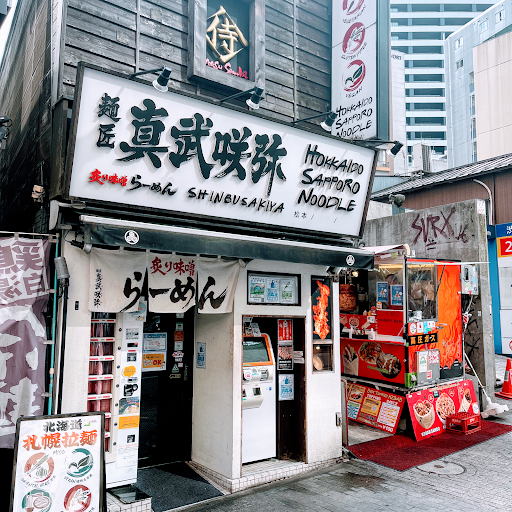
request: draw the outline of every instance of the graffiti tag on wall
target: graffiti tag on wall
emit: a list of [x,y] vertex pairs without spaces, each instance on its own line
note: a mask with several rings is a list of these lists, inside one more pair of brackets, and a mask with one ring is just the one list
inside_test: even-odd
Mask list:
[[452,207],[449,214],[445,215],[444,211],[440,211],[438,215],[433,214],[425,215],[418,213],[410,226],[417,231],[413,244],[416,244],[421,236],[427,249],[433,249],[439,242],[444,243],[454,243],[460,241],[467,243],[469,239],[466,233],[467,225],[457,224],[452,217],[456,211],[456,207]]

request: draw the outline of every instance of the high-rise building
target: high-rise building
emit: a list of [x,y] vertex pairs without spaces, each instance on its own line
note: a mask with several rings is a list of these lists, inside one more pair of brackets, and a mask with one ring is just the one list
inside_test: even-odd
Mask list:
[[493,3],[476,1],[469,3],[450,1],[454,3],[437,3],[427,0],[391,0],[391,30],[392,48],[405,53],[406,85],[407,137],[408,153],[412,159],[412,146],[420,142],[430,145],[433,155],[443,155],[447,152],[445,75],[444,68],[444,39],[490,7]]
[[[444,43],[446,88],[448,163],[449,168],[465,165],[476,161],[511,152],[510,136],[501,129],[510,124],[507,108],[510,103],[509,74],[499,66],[510,60],[510,35],[507,40],[499,37],[512,30],[512,7],[510,3],[503,0],[497,3],[448,37]],[[493,77],[486,77],[484,71],[490,69],[497,74]],[[477,82],[480,77],[480,89]]]

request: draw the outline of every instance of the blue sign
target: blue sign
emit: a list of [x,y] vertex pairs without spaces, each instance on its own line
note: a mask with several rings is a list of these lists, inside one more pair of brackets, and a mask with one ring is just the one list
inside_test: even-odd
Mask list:
[[377,301],[380,302],[388,302],[388,283],[386,282],[377,282]]
[[511,236],[512,234],[512,223],[508,223],[504,224],[495,225],[496,235],[497,238]]

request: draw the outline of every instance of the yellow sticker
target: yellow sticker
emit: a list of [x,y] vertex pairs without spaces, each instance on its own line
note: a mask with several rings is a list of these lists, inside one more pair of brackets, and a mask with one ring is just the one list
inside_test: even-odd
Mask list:
[[136,367],[134,366],[128,366],[123,369],[123,374],[125,377],[129,377],[133,376],[136,372]]
[[131,416],[119,417],[119,429],[126,429],[137,428],[139,427],[140,417],[139,415],[135,416]]
[[144,353],[142,363],[143,369],[165,369],[166,364],[165,363],[165,353]]

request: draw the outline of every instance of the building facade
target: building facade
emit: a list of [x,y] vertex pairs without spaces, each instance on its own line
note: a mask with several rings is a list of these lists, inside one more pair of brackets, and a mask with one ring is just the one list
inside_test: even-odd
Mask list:
[[406,53],[407,137],[408,152],[412,157],[412,147],[415,143],[422,142],[429,145],[436,154],[445,154],[447,147],[447,123],[446,112],[444,40],[451,34],[470,21],[481,12],[493,5],[488,2],[454,3],[438,3],[419,0],[407,1],[391,1],[391,28],[392,48]]
[[[512,152],[510,145],[508,150],[503,146],[504,140],[499,144],[493,141],[493,150],[490,150],[490,131],[496,127],[490,128],[488,119],[500,114],[502,108],[508,102],[503,102],[504,97],[499,90],[489,89],[495,84],[500,83],[495,79],[480,83],[480,107],[477,107],[476,67],[478,59],[479,70],[486,70],[497,65],[495,61],[486,59],[491,50],[488,45],[496,45],[496,51],[504,46],[506,39],[499,43],[493,40],[509,31],[512,23],[512,6],[503,0],[497,3],[449,36],[444,43],[445,58],[448,161],[448,168],[456,167]],[[483,125],[480,133],[486,132],[486,143],[482,140],[478,149],[479,124]],[[494,110],[490,110],[489,100],[496,102]],[[477,111],[479,109],[482,119],[478,122]],[[499,73],[504,73],[504,69],[494,68]]]
[[[270,458],[297,461],[294,474],[335,462],[342,454],[341,429],[337,416],[341,409],[338,283],[335,272],[345,266],[367,269],[373,265],[373,253],[357,247],[362,236],[376,164],[376,151],[335,138],[319,126],[331,109],[331,1],[195,0],[136,1],[118,5],[103,0],[73,1],[20,0],[0,73],[2,114],[11,117],[12,127],[5,149],[0,152],[2,174],[0,206],[3,230],[59,233],[61,243],[53,253],[67,261],[66,293],[60,293],[53,318],[56,322],[53,413],[104,412],[106,419],[106,475],[108,488],[137,481],[137,466],[185,460],[231,492],[291,474],[283,466],[257,480],[243,480],[243,464]],[[344,6],[354,17],[364,4]],[[295,123],[318,115],[308,123]]]

